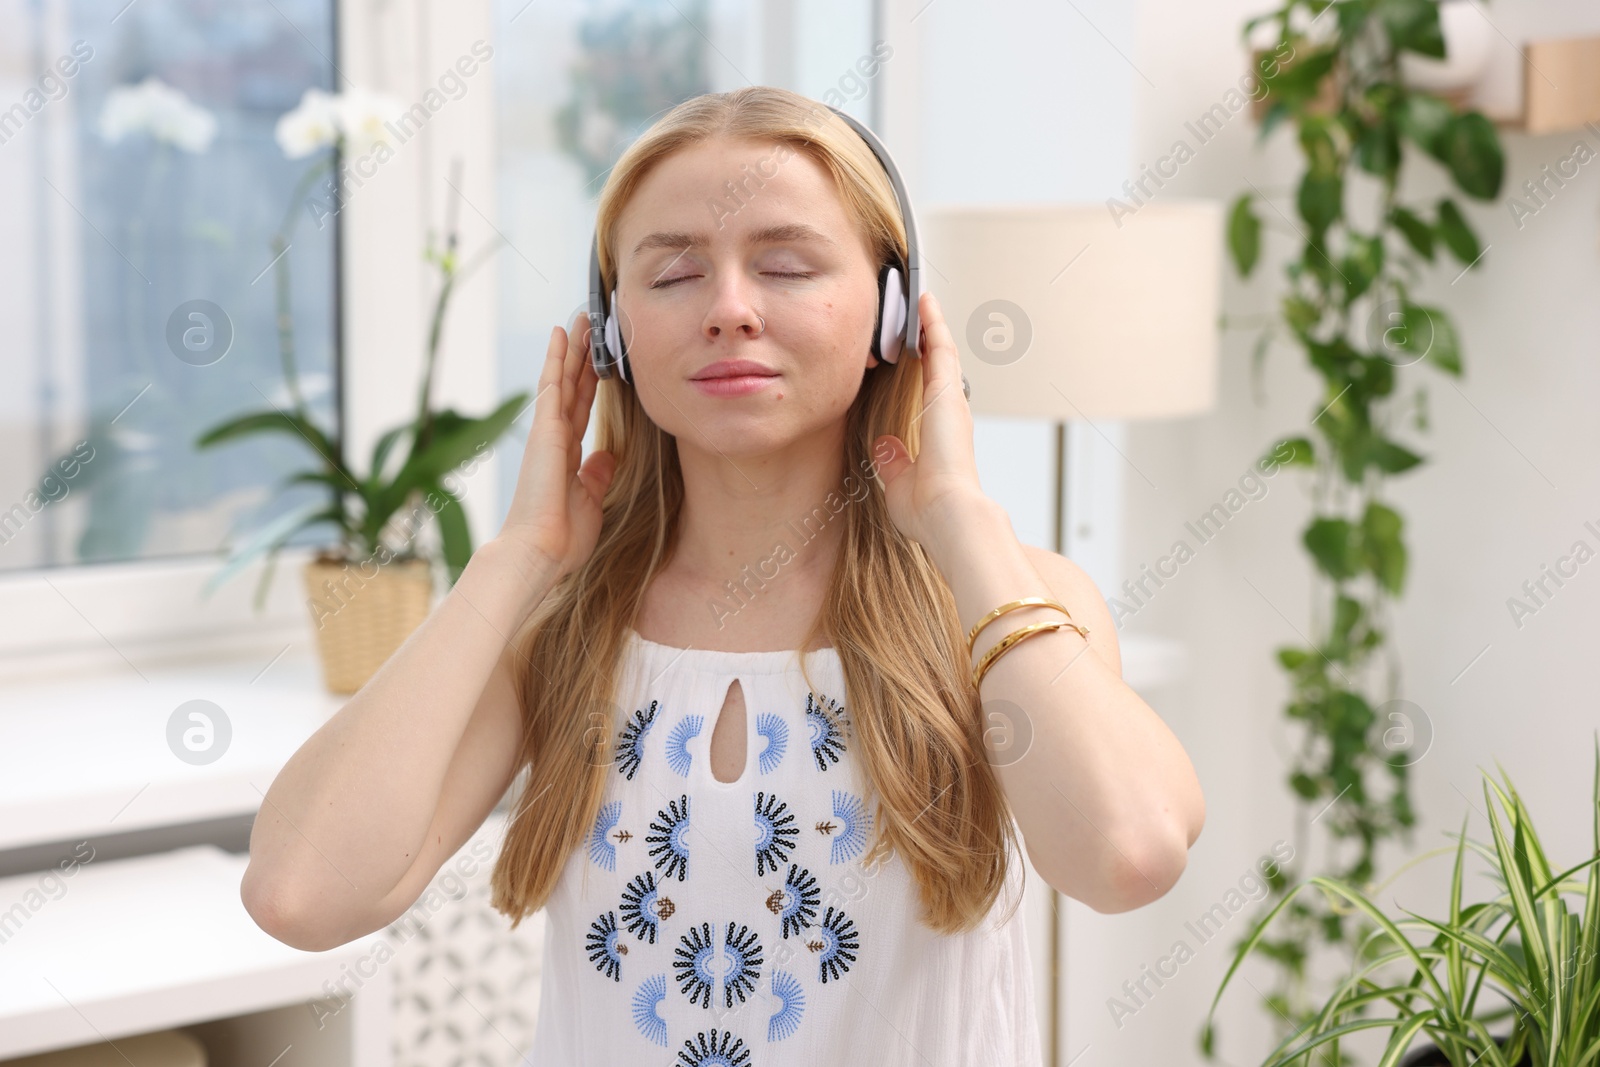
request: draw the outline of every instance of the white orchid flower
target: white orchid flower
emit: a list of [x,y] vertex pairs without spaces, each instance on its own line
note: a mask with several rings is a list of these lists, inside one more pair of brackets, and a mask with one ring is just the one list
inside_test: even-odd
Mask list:
[[275,139],[287,158],[302,158],[321,148],[335,143],[340,135],[334,97],[316,88],[307,88],[298,106],[280,116],[275,126]]
[[378,144],[392,142],[392,135],[385,124],[397,120],[405,110],[405,105],[394,96],[354,87],[334,98],[334,107],[340,129],[346,140],[346,150],[353,155],[361,155]]
[[132,134],[147,134],[158,142],[170,144],[192,154],[205,153],[216,136],[218,124],[211,112],[193,102],[181,91],[152,76],[135,86],[117,86],[108,93],[99,118],[99,133],[106,141],[115,143]]

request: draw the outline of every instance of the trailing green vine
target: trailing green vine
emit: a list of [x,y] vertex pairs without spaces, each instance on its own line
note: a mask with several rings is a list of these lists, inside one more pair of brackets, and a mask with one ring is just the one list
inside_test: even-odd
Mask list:
[[[1267,201],[1254,185],[1233,203],[1228,220],[1229,251],[1240,276],[1249,276],[1259,260],[1263,229],[1281,229],[1296,242],[1278,315],[1257,342],[1256,366],[1274,338],[1298,344],[1324,387],[1307,429],[1268,450],[1312,472],[1313,515],[1301,539],[1315,569],[1318,591],[1307,643],[1275,650],[1292,690],[1285,712],[1301,736],[1287,781],[1297,801],[1299,840],[1309,836],[1308,816],[1328,841],[1326,869],[1316,870],[1307,847],[1270,879],[1271,906],[1302,878],[1321,873],[1360,886],[1372,883],[1377,848],[1386,838],[1409,835],[1415,820],[1407,779],[1412,753],[1390,742],[1397,723],[1380,712],[1399,695],[1398,666],[1388,631],[1389,608],[1403,592],[1408,560],[1403,517],[1383,496],[1388,479],[1415,469],[1425,459],[1398,438],[1404,424],[1427,431],[1425,385],[1400,372],[1421,363],[1454,377],[1462,375],[1461,347],[1448,315],[1416,297],[1413,288],[1451,256],[1450,275],[1478,265],[1482,249],[1461,208],[1449,194],[1424,205],[1401,198],[1402,170],[1421,153],[1442,165],[1456,191],[1483,201],[1498,196],[1505,165],[1495,129],[1485,117],[1403,83],[1401,53],[1444,57],[1437,0],[1287,0],[1281,8],[1245,23],[1247,41],[1263,26],[1277,26],[1277,48],[1295,57],[1265,77],[1261,139],[1281,126],[1294,130],[1305,168],[1294,191],[1294,218]],[[1298,895],[1286,905],[1273,935],[1255,947],[1276,968],[1275,986],[1264,994],[1271,1019],[1287,1033],[1309,1021],[1308,966],[1318,945],[1354,952],[1362,920],[1310,894]],[[1214,1058],[1215,1033],[1208,1025],[1199,1035],[1202,1052]]]

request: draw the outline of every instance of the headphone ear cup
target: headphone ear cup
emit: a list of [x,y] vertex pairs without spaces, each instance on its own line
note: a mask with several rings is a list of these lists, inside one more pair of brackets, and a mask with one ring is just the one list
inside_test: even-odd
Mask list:
[[903,345],[907,314],[907,306],[899,269],[892,265],[885,265],[880,272],[879,325],[874,354],[887,363],[897,363]]
[[621,374],[624,354],[619,325],[620,318],[616,311],[617,306],[615,289],[610,294],[609,312],[605,317],[604,335],[607,361]]

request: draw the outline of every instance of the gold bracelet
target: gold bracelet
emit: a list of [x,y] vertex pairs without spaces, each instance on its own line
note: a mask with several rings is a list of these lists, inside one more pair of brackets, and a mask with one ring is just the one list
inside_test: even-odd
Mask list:
[[1076,628],[1076,624],[1067,621],[1063,622],[1039,623],[1025,626],[1013,631],[986,652],[973,671],[974,689],[978,688],[984,675],[996,660],[1007,651],[1020,642],[1039,633],[1051,631],[1070,626]]
[[1070,613],[1064,606],[1057,602],[1044,597],[1025,597],[999,606],[980,619],[968,633],[969,659],[974,649],[976,639],[982,629],[1005,613],[1025,606],[1043,606],[1055,608],[1071,619]]

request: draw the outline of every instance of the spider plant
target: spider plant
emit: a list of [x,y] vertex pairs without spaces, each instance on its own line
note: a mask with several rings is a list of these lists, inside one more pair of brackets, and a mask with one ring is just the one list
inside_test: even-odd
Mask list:
[[[1528,811],[1502,767],[1503,787],[1485,774],[1484,795],[1494,847],[1468,839],[1465,819],[1456,846],[1447,917],[1435,919],[1401,908],[1409,918],[1392,920],[1360,888],[1318,875],[1299,883],[1266,915],[1239,950],[1218,989],[1205,1024],[1209,1033],[1218,1002],[1235,972],[1288,901],[1309,886],[1317,886],[1337,907],[1359,913],[1374,926],[1358,947],[1353,969],[1306,1025],[1274,1048],[1262,1067],[1340,1061],[1339,1042],[1362,1030],[1387,1030],[1391,1034],[1377,1067],[1396,1067],[1424,1035],[1436,1048],[1432,1062],[1487,1067],[1595,1067],[1600,1064],[1600,797],[1600,738],[1597,734],[1591,809],[1594,855],[1564,871],[1554,873]],[[1468,846],[1488,860],[1490,878],[1500,890],[1493,899],[1462,906],[1463,861]],[[1509,1019],[1510,1030],[1496,1037],[1488,1025]],[[1567,896],[1577,895],[1576,909],[1569,909]],[[1487,992],[1496,1003],[1482,1003]]]

